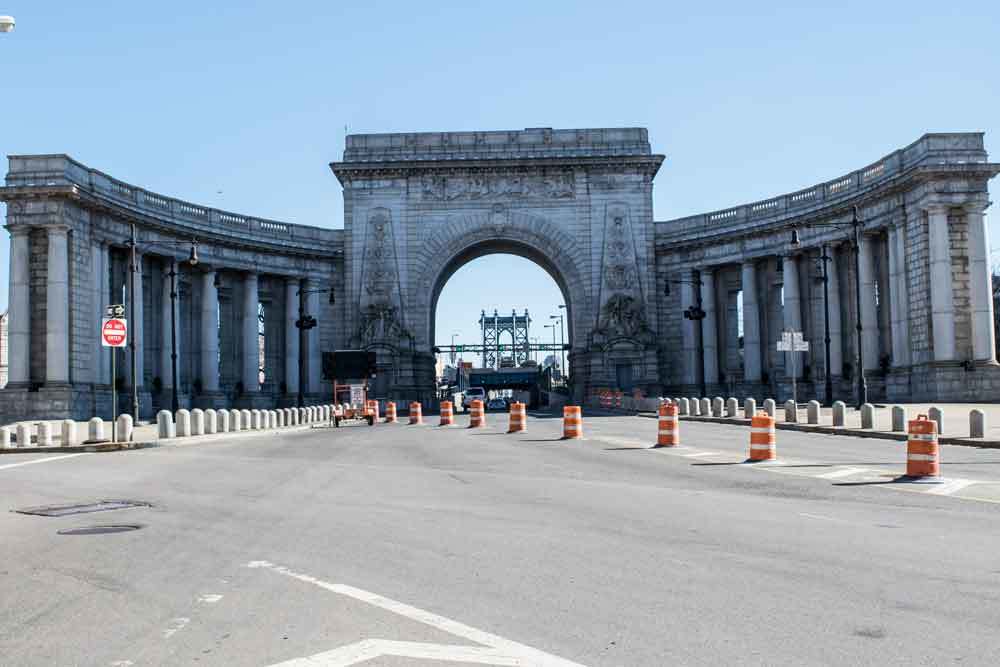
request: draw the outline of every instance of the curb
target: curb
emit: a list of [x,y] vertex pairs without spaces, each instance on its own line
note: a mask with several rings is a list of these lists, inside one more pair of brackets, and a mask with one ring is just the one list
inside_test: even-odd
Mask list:
[[[907,441],[908,437],[906,433],[858,429],[847,427],[837,427],[784,422],[775,422],[776,429],[810,433],[848,436],[866,438],[891,440],[903,442]],[[964,446],[982,448],[1000,449],[1000,441],[983,439],[948,437],[939,437],[939,444]],[[684,415],[680,419],[686,421],[746,426],[750,425],[750,420],[737,417],[727,418]],[[632,415],[647,418],[656,418],[657,414],[651,413],[640,412],[636,413],[617,413],[615,414]]]

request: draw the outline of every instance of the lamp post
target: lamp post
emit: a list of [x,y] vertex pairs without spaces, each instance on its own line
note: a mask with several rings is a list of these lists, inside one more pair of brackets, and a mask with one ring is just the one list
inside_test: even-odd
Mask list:
[[[852,218],[850,222],[836,222],[808,223],[804,227],[816,227],[825,226],[839,228],[851,227],[855,281],[856,329],[857,401],[856,407],[859,411],[868,400],[862,347],[863,335],[862,308],[862,298],[860,280],[860,245],[863,223],[860,219],[859,208],[855,204],[852,211]],[[824,287],[824,303],[826,314],[826,329],[825,340],[826,344],[827,382],[828,401],[832,400],[832,382],[830,378],[829,325],[828,287]],[[797,228],[793,227],[791,231],[791,245],[798,246],[800,242]],[[825,262],[830,260],[826,255],[826,250],[824,245],[824,283],[829,281]]]
[[[130,352],[133,423],[138,424],[139,417],[138,380],[136,373],[137,369],[137,348],[135,338],[136,325],[135,306],[136,300],[142,296],[136,294],[137,253],[138,243],[135,222],[130,227],[130,237],[127,243],[130,249],[129,317],[132,323],[130,330]],[[171,330],[172,411],[176,413],[179,408],[178,387],[176,302],[177,298],[175,259],[171,257],[170,272]],[[199,263],[197,248],[199,242],[195,239],[190,240],[172,240],[152,241],[145,243],[143,247],[165,246],[190,244],[190,253],[187,261],[192,267]]]
[[451,343],[450,360],[453,367],[457,359],[456,358],[455,345],[454,341],[456,336],[461,335],[454,331],[451,335]]
[[[560,351],[561,367],[565,372],[565,351],[564,347],[565,343],[564,336],[564,318],[562,314],[550,315],[550,319],[558,319],[559,323],[560,338],[559,341],[561,347]],[[559,308],[564,308],[564,305],[560,305]]]
[[[706,314],[702,307],[703,304],[701,290],[702,283],[701,278],[678,278],[672,279],[668,278],[665,282],[664,292],[664,296],[670,296],[671,292],[670,287],[671,283],[678,284],[685,284],[697,286],[696,295],[696,305],[690,307],[683,312],[684,317],[695,322],[699,322],[705,318]],[[700,396],[707,396],[707,383],[703,370],[700,380]],[[704,358],[704,340],[702,337],[699,351],[702,358]]]
[[[543,327],[546,328],[551,329],[552,334],[553,348],[556,344],[556,326],[553,324],[547,324]],[[553,353],[553,365],[558,368],[560,363],[558,357]]]
[[334,288],[307,289],[298,288],[296,295],[299,299],[298,310],[299,316],[294,325],[300,330],[300,337],[298,363],[299,377],[297,392],[297,407],[304,407],[305,345],[307,331],[317,326],[317,321],[315,317],[306,313],[302,295],[329,292],[329,304],[335,304],[335,295]]

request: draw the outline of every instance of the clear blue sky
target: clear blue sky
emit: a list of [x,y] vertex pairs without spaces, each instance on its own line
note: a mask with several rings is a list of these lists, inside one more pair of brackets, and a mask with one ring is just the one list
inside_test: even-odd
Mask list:
[[[0,0],[0,13],[17,17],[16,32],[0,36],[0,150],[2,154],[63,152],[117,177],[166,194],[258,216],[331,227],[343,226],[341,190],[326,164],[342,154],[345,125],[352,132],[515,129],[531,126],[572,127],[641,125],[649,128],[653,149],[668,156],[656,182],[654,208],[657,220],[702,212],[789,191],[856,169],[929,131],[983,130],[995,161],[1000,161],[1000,2],[840,2],[828,10],[810,3],[528,2],[176,2]],[[529,308],[543,319],[562,298],[541,269],[522,269],[522,260],[492,257],[470,264],[447,285],[437,327],[441,343],[456,329],[472,342],[480,308]],[[7,304],[7,234],[0,245],[0,309]],[[456,280],[483,287],[456,290]]]

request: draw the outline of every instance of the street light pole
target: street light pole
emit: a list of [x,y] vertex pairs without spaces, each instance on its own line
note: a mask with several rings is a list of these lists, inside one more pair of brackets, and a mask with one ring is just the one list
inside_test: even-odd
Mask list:
[[829,286],[828,263],[832,259],[828,254],[828,246],[824,244],[821,250],[822,254],[821,257],[823,269],[824,301],[824,335],[825,357],[825,395],[827,406],[832,406],[833,399],[832,394],[831,342],[830,327],[829,298]]
[[854,236],[854,257],[855,287],[857,318],[856,316],[857,366],[857,392],[858,396],[857,405],[858,411],[867,401],[867,386],[864,371],[864,364],[862,346],[863,335],[862,314],[861,308],[862,304],[862,298],[860,280],[860,254],[861,224],[858,213],[858,207],[854,206],[852,224]]
[[134,425],[138,426],[139,412],[139,403],[137,387],[137,349],[135,337],[137,326],[135,312],[136,293],[135,278],[137,269],[136,232],[136,227],[133,222],[130,226],[130,272],[129,305],[130,313],[129,318],[131,322],[130,329],[130,354],[131,376],[132,409]]
[[177,355],[177,340],[176,305],[177,294],[176,285],[176,262],[171,258],[169,275],[171,288],[170,292],[171,328],[171,350],[172,394],[172,410],[175,415],[179,408],[178,391],[179,380],[178,376]]

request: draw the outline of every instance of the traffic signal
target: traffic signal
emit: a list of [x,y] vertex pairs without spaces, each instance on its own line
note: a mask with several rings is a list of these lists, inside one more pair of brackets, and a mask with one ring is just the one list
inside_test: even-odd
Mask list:
[[696,306],[691,306],[683,312],[685,318],[688,319],[697,321],[705,318],[706,314],[704,310]]
[[310,315],[305,315],[299,319],[295,321],[295,326],[303,330],[308,330],[313,328],[317,326],[317,322],[316,318]]

